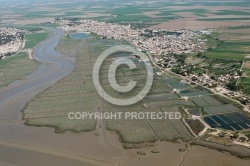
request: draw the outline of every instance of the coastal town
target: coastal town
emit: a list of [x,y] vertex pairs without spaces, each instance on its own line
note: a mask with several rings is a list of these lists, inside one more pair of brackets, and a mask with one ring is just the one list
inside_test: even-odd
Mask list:
[[19,51],[23,44],[24,37],[25,31],[14,28],[0,27],[0,59],[4,59],[13,54],[14,54]]
[[[240,78],[240,71],[234,71],[231,73],[226,75],[222,75],[215,79],[207,73],[198,74],[191,71],[196,67],[185,64],[184,59],[174,55],[184,55],[189,53],[198,52],[204,52],[207,48],[205,44],[206,40],[202,39],[202,35],[206,35],[211,33],[209,31],[199,30],[192,31],[190,30],[177,30],[155,29],[132,29],[130,25],[122,25],[110,23],[101,22],[90,20],[78,20],[80,21],[64,20],[63,19],[58,21],[60,24],[63,30],[68,31],[89,32],[94,33],[108,39],[125,40],[136,47],[139,50],[153,55],[152,59],[154,63],[164,70],[168,71],[173,72],[182,76],[186,79],[188,84],[196,84],[207,88],[215,93],[218,93],[225,96],[238,102],[243,106],[245,111],[249,111],[250,107],[250,97],[239,91],[234,91],[225,86],[225,85]],[[178,71],[174,70],[178,67]]]
[[132,29],[130,25],[122,25],[110,23],[100,22],[89,20],[69,21],[71,20],[60,20],[59,22],[64,30],[67,31],[92,32],[105,38],[112,39],[120,40],[122,39],[127,41],[132,44],[141,51],[147,51],[151,53],[155,56],[178,54],[182,54],[197,51],[202,51],[203,49],[195,39],[203,32],[198,32],[187,30],[177,30],[179,31],[169,30],[167,31],[163,29],[154,30],[148,29],[141,29],[143,30],[137,29],[138,30]]

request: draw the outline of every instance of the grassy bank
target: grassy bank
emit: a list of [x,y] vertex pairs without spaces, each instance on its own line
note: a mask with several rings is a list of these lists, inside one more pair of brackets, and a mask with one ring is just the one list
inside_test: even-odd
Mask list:
[[16,80],[21,78],[26,75],[30,73],[37,68],[38,64],[35,60],[29,60],[28,58],[28,54],[24,52],[20,53],[18,53],[15,55],[7,59],[3,60],[0,61],[0,75],[3,75],[1,76],[0,77],[0,86],[3,86],[8,84]]
[[27,34],[25,36],[25,40],[26,40],[24,48],[27,49],[33,48],[41,42],[47,38],[48,34],[48,32],[43,32],[45,33],[41,33]]
[[208,52],[205,52],[205,56],[208,58],[217,59],[237,60],[241,60],[245,59],[246,55],[250,53],[250,51],[247,49],[250,44],[250,42],[248,41],[243,41],[245,42],[239,41],[226,41],[220,44],[219,44],[217,48],[209,50]]
[[66,35],[60,40],[58,46],[57,44],[56,50],[66,55],[70,55],[74,50],[75,48],[81,40],[79,39],[75,39],[71,38],[69,34]]

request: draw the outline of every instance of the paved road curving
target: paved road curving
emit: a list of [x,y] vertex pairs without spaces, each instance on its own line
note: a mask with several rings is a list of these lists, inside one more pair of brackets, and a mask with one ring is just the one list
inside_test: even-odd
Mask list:
[[52,85],[54,83],[70,73],[74,68],[74,59],[66,56],[54,50],[60,40],[64,33],[63,31],[58,29],[46,28],[50,33],[49,37],[41,44],[35,49],[34,53],[34,57],[40,64],[38,68],[32,73],[28,75],[21,80],[18,80],[10,84],[6,87],[2,87],[0,90],[0,121],[16,120],[20,120],[20,112],[18,116],[17,111],[21,110],[30,99]]

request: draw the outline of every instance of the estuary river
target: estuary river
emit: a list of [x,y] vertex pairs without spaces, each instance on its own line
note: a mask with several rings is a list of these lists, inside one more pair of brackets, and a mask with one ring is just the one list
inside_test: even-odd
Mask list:
[[10,84],[6,87],[2,87],[0,90],[0,121],[6,120],[4,121],[11,120],[17,120],[16,114],[14,110],[20,111],[30,99],[50,86],[54,83],[62,78],[71,72],[74,68],[74,59],[66,56],[56,51],[55,48],[61,38],[64,34],[63,30],[48,28],[47,29],[50,33],[50,34],[47,40],[46,40],[36,48],[33,54],[34,58],[40,63],[39,67],[32,74],[28,75],[21,80],[18,80]]

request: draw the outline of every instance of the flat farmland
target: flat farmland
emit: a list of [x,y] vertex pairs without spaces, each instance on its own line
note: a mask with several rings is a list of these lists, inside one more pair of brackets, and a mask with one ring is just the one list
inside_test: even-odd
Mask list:
[[222,103],[221,103],[213,97],[216,97],[214,96],[210,95],[212,96],[202,96],[201,98],[209,104],[209,105],[214,106],[222,105]]
[[[151,120],[147,119],[139,120],[127,120],[125,119],[121,120],[108,120],[107,123],[107,127],[109,130],[116,131],[118,132],[123,143],[133,143],[154,142],[159,140],[163,141],[167,140],[168,141],[174,141],[178,139],[182,139],[183,140],[188,141],[193,139],[193,137],[189,132],[186,127],[183,123],[181,119],[179,120],[174,119],[170,120]],[[134,112],[148,112],[152,111],[157,112],[179,112],[179,110],[178,106],[173,106],[171,107],[158,107],[147,109],[143,108],[132,108],[128,109]]]
[[244,62],[243,69],[249,69],[250,71],[250,62],[248,61],[246,62]]
[[208,103],[201,98],[199,97],[194,97],[190,99],[197,105],[197,106],[202,107],[210,106]]
[[176,19],[167,21],[157,25],[152,26],[155,28],[178,29],[212,29],[226,27],[234,27],[246,25],[250,25],[249,18],[250,20],[249,13],[250,12],[248,9],[249,3],[246,2],[245,5],[241,4],[241,6],[235,2],[226,2],[222,3],[213,1],[214,2],[199,2],[199,4],[194,3],[184,4],[186,3],[175,5],[172,3],[168,4],[167,2],[161,3],[168,6],[163,9],[158,9],[155,15],[162,16],[166,16],[170,15],[175,16]]
[[[174,141],[180,138],[181,139],[185,141],[189,141],[193,139],[193,137],[184,124],[182,120],[182,119],[177,120],[175,119],[171,119],[167,120],[148,120],[148,123],[150,127],[152,127],[153,130],[159,139],[163,141],[166,140],[170,141]],[[159,109],[163,112],[180,112],[179,107],[177,106],[172,106],[168,107],[164,106]],[[156,111],[158,110],[156,109],[155,109]]]
[[[249,95],[250,93],[250,63],[249,61],[245,61],[242,67],[242,73],[243,71],[242,78],[240,80],[240,84],[242,87],[244,92]],[[247,57],[250,58],[249,54]]]
[[45,33],[40,33],[26,34],[25,37],[26,42],[25,43],[25,47],[23,48],[28,49],[33,48],[41,42],[47,38],[48,34],[47,32],[43,32]]
[[32,60],[30,60],[28,54],[25,52],[20,52],[22,53],[18,53],[7,59],[3,60],[0,61],[0,86],[3,86],[8,84],[16,80],[21,78],[30,73],[38,67],[38,63],[36,61]]
[[195,134],[198,135],[204,128],[204,126],[199,120],[185,119],[185,120]]
[[107,124],[107,129],[113,131],[117,131],[115,132],[119,133],[121,140],[124,143],[137,143],[150,142],[154,142],[158,140],[151,127],[148,126],[146,121],[142,120],[121,120],[117,121],[108,121]]
[[211,51],[205,52],[205,56],[209,58],[218,59],[222,59],[237,60],[241,60],[246,58],[246,55],[250,53],[248,49],[246,48],[249,46],[250,42],[248,41],[226,41],[219,45],[216,49],[212,49]]
[[165,101],[149,102],[145,103],[145,106],[149,108],[151,108],[163,106],[195,106],[193,102],[189,100],[185,101],[187,100],[179,99],[170,99]]
[[200,89],[196,88],[198,89],[187,88],[189,89],[185,89],[181,90],[179,94],[181,95],[179,96],[188,97],[203,96],[211,94],[208,92],[208,91]]
[[64,53],[66,55],[72,55],[70,54],[74,53],[74,49],[76,49],[78,43],[82,41],[79,39],[75,39],[71,38],[69,34],[66,35],[65,34],[61,40],[60,39],[58,46],[57,44],[56,50],[58,50],[60,52]]
[[55,18],[69,18],[92,19],[100,21],[120,23],[135,23],[142,27],[152,26],[157,28],[176,29],[197,29],[229,27],[233,27],[245,25],[250,25],[249,18],[249,2],[245,0],[239,3],[231,2],[214,2],[197,1],[179,3],[167,1],[167,2],[156,1],[148,2],[147,1],[139,3],[135,2],[134,3],[128,2],[119,3],[111,1],[95,2],[97,1],[81,3],[77,1],[69,3],[64,1],[59,4],[54,4],[46,5],[39,2],[41,6],[36,6],[36,9],[24,6],[16,7],[14,11],[12,8],[8,9],[7,13],[11,13],[11,17],[3,12],[1,18],[5,21],[10,21],[16,24],[36,24],[49,22],[53,22]]
[[239,108],[231,104],[226,104],[224,105],[214,106],[204,107],[204,111],[210,115],[223,113],[232,112],[239,112],[240,110]]
[[249,18],[249,1],[243,0],[239,2],[225,1],[224,2],[218,1],[191,1],[178,3],[178,2],[165,1],[165,2],[158,1],[132,2],[126,2],[120,3],[112,1],[107,1],[99,2],[95,1],[91,2],[86,1],[83,3],[78,1],[70,2],[63,1],[58,4],[54,4],[50,3],[49,5],[39,2],[39,5],[35,8],[27,6],[16,6],[15,10],[11,8],[7,10],[7,13],[2,13],[1,17],[5,21],[10,21],[19,24],[38,24],[52,21],[56,18],[72,18],[91,19],[108,22],[125,23],[132,22],[138,24],[142,23],[145,26],[155,26],[159,28],[176,29],[198,29],[209,28],[234,27],[244,25],[250,25]]
[[164,94],[154,95],[149,95],[144,98],[143,100],[147,102],[152,101],[162,101],[167,100],[173,98],[178,98],[180,97],[176,94],[172,93],[168,93]]

